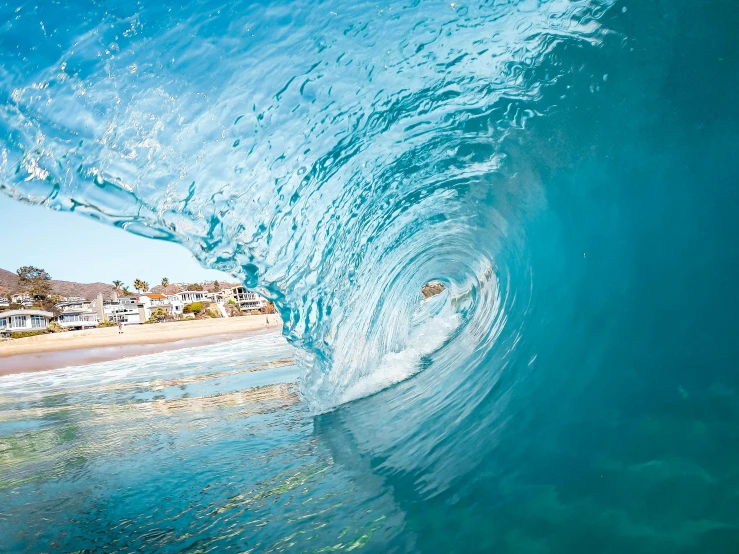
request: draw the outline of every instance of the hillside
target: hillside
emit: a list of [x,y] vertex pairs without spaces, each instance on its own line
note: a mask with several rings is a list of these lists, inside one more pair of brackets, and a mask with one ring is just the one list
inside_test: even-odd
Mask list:
[[6,294],[14,290],[17,284],[17,274],[7,271],[3,269],[0,269],[0,295]]
[[[112,285],[98,282],[88,284],[56,280],[51,280],[50,282],[54,293],[66,297],[83,297],[91,300],[95,298],[98,293],[102,293],[107,299],[112,291]],[[5,270],[0,268],[0,296],[6,296],[18,292],[18,281],[16,273]],[[184,289],[185,284],[170,284],[166,289],[159,284],[151,288],[151,292],[159,293],[172,294]],[[202,283],[204,291],[210,291],[214,290],[214,282]],[[220,285],[222,289],[238,286],[238,283],[231,283],[221,282]]]
[[[107,297],[113,288],[110,284],[102,283],[88,283],[88,284],[57,280],[51,280],[50,283],[54,293],[62,296],[69,297],[77,296],[89,299],[94,299],[98,293],[102,293]],[[17,292],[17,274],[0,268],[0,296],[10,294]]]
[[[161,285],[157,285],[150,288],[151,292],[163,294],[173,294],[185,290],[187,285],[184,283],[179,283],[175,284],[169,284],[166,288]],[[214,282],[205,282],[201,284],[204,292],[213,292],[215,289]],[[241,283],[230,283],[222,281],[220,283],[220,290],[233,287],[239,286]]]
[[67,297],[72,297],[76,296],[85,298],[91,300],[95,298],[98,293],[102,293],[106,299],[108,298],[113,288],[111,284],[101,283],[99,282],[86,284],[73,282],[54,280],[50,280],[54,293]]

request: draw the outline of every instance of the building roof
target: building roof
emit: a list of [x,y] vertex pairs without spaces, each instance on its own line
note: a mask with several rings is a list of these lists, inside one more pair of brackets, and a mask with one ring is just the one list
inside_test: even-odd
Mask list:
[[156,293],[149,293],[142,295],[152,299],[165,299],[166,297],[165,295]]
[[8,310],[0,313],[0,317],[7,317],[21,315],[38,315],[53,318],[53,313],[42,310],[34,309],[21,309],[19,310]]

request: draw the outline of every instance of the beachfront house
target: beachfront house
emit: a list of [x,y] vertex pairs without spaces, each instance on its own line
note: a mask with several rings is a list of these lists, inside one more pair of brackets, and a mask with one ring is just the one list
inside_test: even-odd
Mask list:
[[242,310],[258,310],[266,306],[267,302],[262,296],[241,286],[237,286],[229,289],[225,289],[223,298],[225,303],[232,301]]
[[94,308],[92,302],[82,298],[68,299],[67,301],[58,303],[56,307],[61,313],[56,319],[57,323],[61,326],[68,329],[81,329],[97,327],[99,320],[98,313]]
[[110,300],[103,300],[102,294],[98,294],[97,298],[92,305],[98,316],[98,321],[110,321],[118,323],[131,324],[136,324],[143,323],[146,319],[142,320],[143,310],[139,309],[137,296],[128,296],[118,297],[114,294]]
[[167,295],[167,299],[169,303],[172,307],[172,312],[175,317],[180,316],[183,312],[184,304],[178,295],[173,294],[171,295]]
[[5,308],[9,307],[10,303],[10,299],[5,297],[0,297],[0,307],[4,307]]
[[138,305],[143,311],[143,315],[144,321],[148,321],[157,310],[163,311],[167,317],[176,318],[183,313],[184,304],[182,303],[177,295],[166,295],[155,293],[147,293],[140,296]]
[[139,296],[118,296],[113,294],[111,300],[103,300],[101,293],[92,305],[97,314],[99,321],[109,321],[126,324],[139,324],[147,322],[157,310],[161,310],[169,317],[176,318],[182,313],[183,304],[175,294],[170,296],[154,293],[146,293]]
[[170,296],[176,296],[182,304],[189,304],[197,302],[211,302],[211,294],[204,291],[182,291]]
[[22,309],[18,310],[8,310],[0,313],[0,334],[29,331],[41,331],[47,328],[53,316],[51,312],[35,309]]
[[138,324],[144,322],[145,318],[142,321],[142,315],[138,306],[138,297],[132,296],[119,298],[117,302],[112,301],[104,303],[104,311],[109,321],[119,322],[126,324]]
[[62,327],[69,329],[81,329],[97,327],[99,322],[97,312],[93,310],[80,310],[76,311],[70,311],[59,315],[56,319],[58,324]]

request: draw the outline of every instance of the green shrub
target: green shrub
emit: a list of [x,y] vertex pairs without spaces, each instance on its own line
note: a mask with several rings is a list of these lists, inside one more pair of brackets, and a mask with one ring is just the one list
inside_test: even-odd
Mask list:
[[204,305],[200,302],[196,302],[194,303],[188,304],[183,307],[183,313],[194,313],[196,314],[202,311]]
[[15,339],[16,338],[22,338],[29,337],[46,334],[49,332],[45,329],[44,330],[30,331],[26,331],[14,332],[10,333],[10,337]]
[[116,326],[119,324],[117,322],[111,321],[103,321],[98,324],[98,327],[111,327]]
[[167,319],[167,314],[162,308],[158,308],[153,311],[150,317],[146,323],[156,323],[164,321]]
[[47,328],[49,332],[54,333],[63,332],[68,330],[57,323],[56,321],[50,321]]

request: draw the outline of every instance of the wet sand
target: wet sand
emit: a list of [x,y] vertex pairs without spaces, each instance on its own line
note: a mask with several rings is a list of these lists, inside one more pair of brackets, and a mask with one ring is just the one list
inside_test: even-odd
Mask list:
[[269,326],[265,315],[230,318],[125,326],[123,334],[119,334],[117,327],[100,328],[81,331],[75,331],[15,339],[0,343],[0,375],[46,370],[77,365],[81,365],[165,351],[218,343],[243,337],[260,330],[278,327],[282,322],[274,315],[269,315]]

